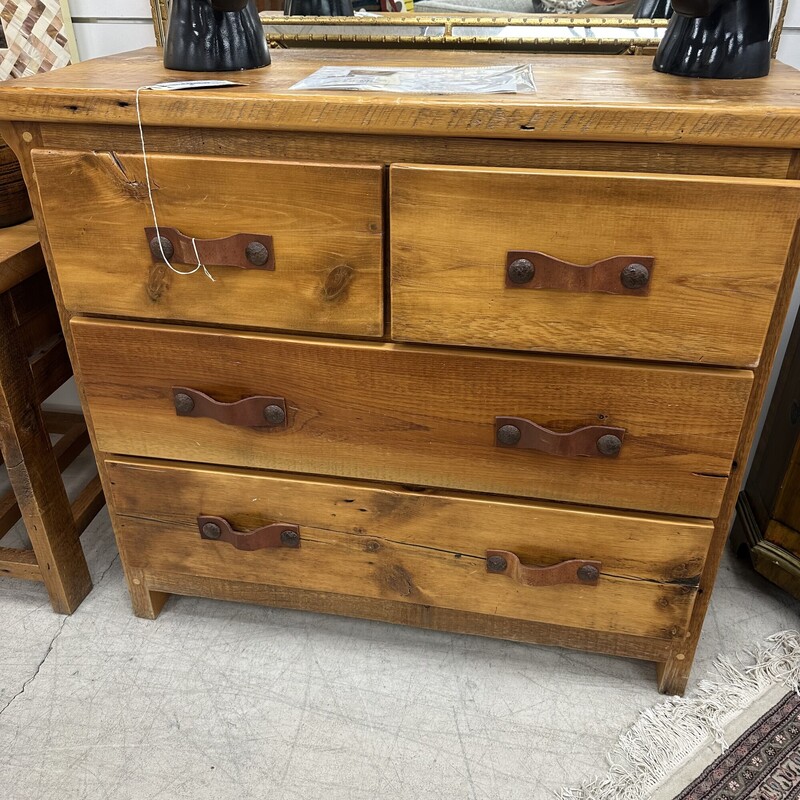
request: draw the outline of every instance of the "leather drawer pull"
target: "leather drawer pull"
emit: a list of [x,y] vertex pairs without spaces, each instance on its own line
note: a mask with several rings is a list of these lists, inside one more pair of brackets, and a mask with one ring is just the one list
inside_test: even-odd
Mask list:
[[148,227],[144,228],[149,249],[154,262],[163,264],[162,247],[163,253],[172,264],[196,265],[199,257],[202,264],[209,266],[228,266],[246,269],[275,270],[275,260],[272,236],[256,234],[242,233],[219,239],[193,239],[174,228],[159,226],[158,231],[162,240],[159,247],[156,228]]
[[266,427],[270,428],[285,427],[287,418],[285,399],[281,397],[259,396],[252,396],[233,403],[222,403],[199,391],[183,387],[172,387],[173,400],[177,416],[213,419],[224,424],[243,427]]
[[578,265],[535,251],[510,251],[507,256],[505,284],[508,289],[545,289],[582,292],[595,292],[626,295],[645,296],[649,294],[655,258],[651,256],[616,256],[598,261],[587,266]]
[[518,556],[509,551],[499,550],[486,550],[486,569],[489,573],[506,575],[517,583],[527,586],[548,586],[564,584],[579,584],[593,586],[597,585],[601,568],[601,561],[576,559],[565,561],[551,566],[545,567],[523,565]]
[[501,447],[535,450],[553,455],[568,457],[597,457],[614,458],[619,455],[626,431],[624,428],[592,425],[578,428],[570,432],[560,433],[543,427],[525,418],[513,417],[495,417],[495,445]]
[[240,532],[233,529],[228,521],[221,517],[200,515],[197,520],[201,538],[207,540],[221,541],[233,545],[236,549],[244,551],[252,551],[271,548],[300,548],[301,540],[299,526],[293,524],[275,523],[247,532]]

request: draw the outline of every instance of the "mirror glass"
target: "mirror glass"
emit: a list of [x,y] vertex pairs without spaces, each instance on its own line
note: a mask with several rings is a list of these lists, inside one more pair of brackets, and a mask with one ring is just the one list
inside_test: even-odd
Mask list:
[[[284,0],[255,0],[270,43],[279,47],[304,46],[381,46],[502,48],[538,51],[626,53],[654,51],[664,33],[671,10],[670,0],[321,0],[314,6],[353,3],[354,16],[326,16],[284,15]],[[168,0],[151,0],[158,42],[163,43],[166,27]],[[287,0],[296,9],[315,0]]]

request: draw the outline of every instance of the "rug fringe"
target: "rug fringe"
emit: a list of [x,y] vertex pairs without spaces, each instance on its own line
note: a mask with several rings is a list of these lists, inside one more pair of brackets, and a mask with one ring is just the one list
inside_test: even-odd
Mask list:
[[765,691],[774,685],[782,685],[800,694],[800,631],[791,630],[773,634],[754,651],[747,651],[737,663],[721,657],[713,664],[718,676],[701,681],[691,698],[675,697],[643,712],[637,722],[622,735],[608,757],[610,767],[606,776],[589,780],[579,787],[563,789],[560,795],[561,800],[643,800],[666,778],[710,740],[716,742],[723,750],[727,748],[723,729],[735,716],[748,707]]

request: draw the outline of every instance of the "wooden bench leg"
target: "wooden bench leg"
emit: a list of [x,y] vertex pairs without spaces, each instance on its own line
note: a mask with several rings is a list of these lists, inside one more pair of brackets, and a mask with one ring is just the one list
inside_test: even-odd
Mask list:
[[80,543],[73,514],[43,420],[27,355],[15,333],[14,312],[8,296],[0,296],[0,438],[10,481],[13,487],[54,611],[67,614],[72,613],[91,589],[91,578]]

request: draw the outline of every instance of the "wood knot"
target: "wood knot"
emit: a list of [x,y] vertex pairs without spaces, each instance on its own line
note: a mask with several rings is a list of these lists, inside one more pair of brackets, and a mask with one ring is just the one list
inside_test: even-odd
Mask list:
[[364,549],[366,552],[373,553],[378,552],[382,547],[379,541],[373,540],[368,540],[364,545]]
[[[143,202],[149,198],[149,194],[146,183],[135,180],[130,180],[123,184],[128,195],[134,200]],[[158,188],[154,186],[153,188]]]
[[347,294],[348,288],[353,278],[355,271],[353,268],[347,265],[338,265],[331,270],[324,281],[321,293],[324,301],[329,302],[333,302],[345,298]]
[[169,273],[166,264],[162,263],[156,263],[151,266],[149,272],[146,287],[147,295],[152,302],[158,302],[164,293],[169,287]]
[[673,564],[669,570],[668,577],[670,581],[684,586],[695,587],[699,584],[700,576],[702,569],[702,559],[698,558],[694,558],[681,563]]
[[377,575],[379,582],[392,592],[405,597],[409,597],[417,592],[412,576],[405,568],[400,565],[395,564],[379,570]]

